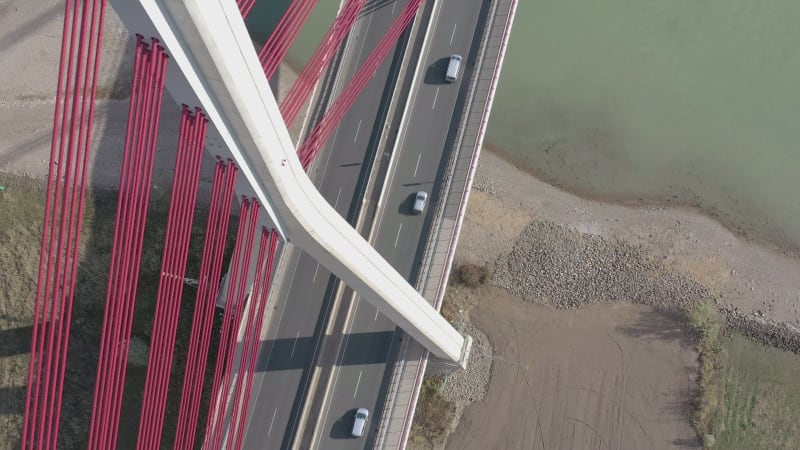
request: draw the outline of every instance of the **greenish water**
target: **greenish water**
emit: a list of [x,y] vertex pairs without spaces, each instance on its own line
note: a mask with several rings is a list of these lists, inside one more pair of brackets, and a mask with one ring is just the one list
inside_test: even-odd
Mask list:
[[520,2],[486,140],[495,149],[553,183],[590,196],[625,200],[668,201],[700,207],[732,228],[785,246],[800,247],[800,32],[800,0],[756,2],[749,0],[526,0]]
[[[308,19],[288,53],[287,58],[290,65],[297,69],[301,69],[313,53],[333,22],[340,5],[340,0],[322,0],[314,7]],[[270,34],[276,27],[291,1],[287,0],[264,0],[256,2],[245,21],[253,39],[261,43],[265,42]]]

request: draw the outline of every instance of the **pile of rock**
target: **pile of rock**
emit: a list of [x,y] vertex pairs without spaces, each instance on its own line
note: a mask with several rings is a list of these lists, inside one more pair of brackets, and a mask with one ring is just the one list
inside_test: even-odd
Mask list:
[[581,233],[550,222],[537,220],[530,223],[518,238],[509,254],[499,258],[496,264],[494,282],[498,286],[529,301],[548,304],[561,308],[571,308],[594,302],[623,300],[646,305],[662,310],[668,310],[711,296],[705,287],[687,277],[669,270],[659,261],[654,260],[642,249],[620,241],[613,241],[600,236]]
[[442,395],[446,400],[457,402],[461,401],[468,402],[479,401],[483,399],[489,381],[492,362],[492,347],[487,337],[475,327],[466,323],[462,332],[473,337],[473,344],[469,361],[466,370],[456,370],[445,374],[442,385]]
[[765,318],[757,311],[750,315],[746,315],[735,309],[722,309],[726,316],[728,327],[741,333],[752,340],[765,345],[800,354],[800,330],[790,325],[783,323],[776,323]]

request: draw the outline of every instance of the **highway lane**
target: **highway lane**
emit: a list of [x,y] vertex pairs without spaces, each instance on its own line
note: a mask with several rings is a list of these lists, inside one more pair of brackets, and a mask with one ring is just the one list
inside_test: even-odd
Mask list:
[[[395,171],[390,175],[385,202],[379,221],[375,247],[399,272],[411,278],[417,267],[422,251],[421,236],[432,215],[434,197],[430,197],[424,213],[418,216],[410,215],[412,199],[416,191],[423,190],[435,195],[443,167],[443,155],[458,119],[455,115],[457,103],[463,97],[465,73],[475,64],[470,55],[483,2],[479,0],[438,0],[442,2],[423,60],[422,80],[415,86],[406,125],[398,143],[399,152]],[[357,355],[372,355],[366,364],[342,364],[336,370],[328,408],[323,413],[320,437],[313,447],[321,449],[347,449],[372,447],[378,420],[377,414],[382,406],[381,390],[387,368],[386,357],[398,342],[393,335],[396,327],[367,302],[358,300],[350,329],[345,331],[351,336],[373,336],[373,339],[347,339],[344,348],[344,359],[357,360]],[[367,406],[371,413],[366,437],[356,440],[349,437],[354,409]],[[464,58],[459,79],[453,84],[445,83],[446,58],[455,53],[461,54]]]
[[[332,285],[331,273],[307,255],[299,251],[287,262],[289,269],[284,289],[273,301],[275,306],[267,330],[267,342],[260,351],[257,372],[254,377],[253,394],[245,440],[245,449],[285,448],[290,444],[315,347],[318,341],[316,336],[322,324],[321,313]],[[318,189],[343,217],[349,218],[357,203],[354,199],[369,145],[374,135],[382,130],[383,122],[377,123],[382,98],[390,94],[386,89],[393,56],[391,52],[344,119],[321,156],[324,160],[319,163],[316,176]],[[406,4],[406,0],[398,0],[382,7],[369,7],[363,12],[354,28],[352,42],[336,88],[340,91],[345,81],[349,80]]]

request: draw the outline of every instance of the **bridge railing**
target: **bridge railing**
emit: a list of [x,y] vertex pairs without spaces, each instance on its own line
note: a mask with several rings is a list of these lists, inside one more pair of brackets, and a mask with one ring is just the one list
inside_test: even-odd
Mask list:
[[[427,281],[438,281],[435,286],[427,287],[423,294],[428,300],[432,293],[434,306],[439,311],[444,296],[480,153],[517,5],[517,0],[491,0],[476,59],[478,63],[470,78],[470,87],[460,122],[461,126],[446,166],[444,184],[437,203],[431,227],[434,232],[424,251],[421,273],[429,273]],[[405,448],[428,359],[428,352],[422,349],[403,422],[403,427],[396,441],[392,437],[391,424],[385,419],[378,437],[379,448]],[[387,404],[390,409],[386,414],[390,414],[395,404],[405,370],[409,367],[406,360],[409,339],[405,343],[392,376]],[[431,267],[444,252],[444,261],[436,268]],[[443,227],[445,219],[452,221],[452,226]],[[448,216],[447,211],[455,208],[455,214]],[[443,253],[438,250],[445,246]]]

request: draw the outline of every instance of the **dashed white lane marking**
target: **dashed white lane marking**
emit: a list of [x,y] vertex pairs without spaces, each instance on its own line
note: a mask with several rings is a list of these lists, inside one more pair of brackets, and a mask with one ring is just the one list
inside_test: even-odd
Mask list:
[[338,205],[338,201],[339,201],[342,190],[342,188],[340,187],[338,192],[337,195],[334,205],[334,208],[335,210]]
[[294,341],[290,356],[290,359],[292,359],[294,354],[299,337],[299,330],[296,335],[296,337]]
[[358,375],[357,383],[355,389],[354,395],[353,397],[355,398],[357,394],[358,389],[363,372],[363,370],[359,372],[359,377]]
[[318,263],[315,270],[314,275],[312,279],[312,283],[315,283],[316,278],[320,265],[319,263]]
[[402,223],[401,221],[397,234],[395,244],[394,246],[397,247],[399,240],[400,233],[402,229]]
[[268,437],[271,433],[273,427],[277,412],[277,410],[276,408],[273,414],[267,434]]
[[362,125],[362,120],[359,120],[359,122],[357,126],[357,131],[356,129],[354,140],[353,142],[355,143],[357,140],[360,129],[361,123]]
[[417,172],[419,167],[419,165],[421,158],[421,153],[420,153],[417,160],[414,173],[413,172],[413,177],[416,177]]
[[437,87],[435,95],[433,100],[432,109],[435,109],[436,102],[438,97],[439,89],[441,88]]
[[454,39],[454,37],[455,33],[457,24],[454,24],[454,27],[451,36],[450,43],[451,47]]

